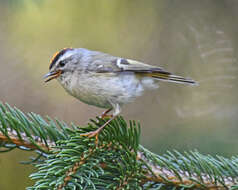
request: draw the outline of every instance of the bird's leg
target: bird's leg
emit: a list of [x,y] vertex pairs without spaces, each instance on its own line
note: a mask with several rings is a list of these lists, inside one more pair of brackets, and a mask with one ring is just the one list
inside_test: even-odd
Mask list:
[[91,137],[95,137],[96,138],[96,142],[95,142],[97,146],[98,142],[98,136],[102,129],[106,126],[114,119],[116,119],[114,118],[118,115],[114,115],[116,116],[113,116],[100,127],[97,129],[97,130],[86,133],[81,134],[81,136],[85,136],[91,138]]
[[114,116],[112,115],[108,115],[108,113],[113,109],[111,108],[103,112],[101,116],[100,117],[101,119],[110,118]]
[[[113,113],[112,117],[108,120],[101,126],[97,129],[97,130],[82,134],[81,135],[81,136],[85,136],[91,138],[91,137],[95,137],[96,139],[95,143],[97,146],[98,142],[98,136],[99,134],[105,126],[107,126],[110,122],[116,118],[116,117],[120,112],[120,105],[118,104],[113,104],[112,102],[112,109],[114,110]],[[106,110],[103,115],[105,115],[112,110],[110,109],[108,110]]]

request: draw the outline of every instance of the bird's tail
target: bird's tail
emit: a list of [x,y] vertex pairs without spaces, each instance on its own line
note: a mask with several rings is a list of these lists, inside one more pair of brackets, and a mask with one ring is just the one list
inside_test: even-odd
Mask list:
[[193,85],[197,85],[199,84],[195,81],[189,78],[187,78],[171,74],[171,73],[162,72],[159,72],[155,73],[151,73],[151,77],[155,78],[156,79],[165,81],[170,82],[178,83],[183,84]]

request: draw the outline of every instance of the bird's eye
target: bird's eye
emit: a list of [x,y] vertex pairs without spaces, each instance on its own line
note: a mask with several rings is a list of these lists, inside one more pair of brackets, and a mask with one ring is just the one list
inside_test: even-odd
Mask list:
[[63,67],[64,65],[65,67],[65,62],[64,61],[60,61],[59,64],[59,66]]

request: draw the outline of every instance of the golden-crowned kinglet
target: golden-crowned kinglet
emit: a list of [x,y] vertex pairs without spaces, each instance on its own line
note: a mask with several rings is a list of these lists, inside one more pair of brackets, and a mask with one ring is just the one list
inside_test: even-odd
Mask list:
[[140,62],[134,60],[117,57],[104,53],[81,48],[74,49],[70,48],[66,48],[55,54],[50,63],[50,72],[43,77],[48,78],[46,82],[56,78],[68,93],[85,103],[99,107],[109,109],[101,116],[104,117],[112,110],[112,118],[96,131],[87,134],[87,136],[94,136],[98,134],[104,126],[105,126],[116,116],[120,113],[120,107],[124,104],[131,102],[137,97],[142,95],[145,90],[154,89],[158,87],[158,81],[176,82],[175,83],[194,85],[197,84],[194,80],[174,75],[166,71],[159,67],[153,66]]

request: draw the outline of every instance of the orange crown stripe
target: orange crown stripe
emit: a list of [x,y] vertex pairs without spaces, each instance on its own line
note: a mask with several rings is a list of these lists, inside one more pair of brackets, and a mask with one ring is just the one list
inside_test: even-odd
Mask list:
[[66,51],[71,50],[73,49],[71,48],[65,48],[60,51],[56,52],[53,56],[50,61],[50,65],[49,69],[50,69],[54,66],[57,61]]

